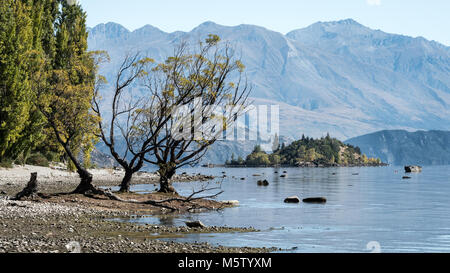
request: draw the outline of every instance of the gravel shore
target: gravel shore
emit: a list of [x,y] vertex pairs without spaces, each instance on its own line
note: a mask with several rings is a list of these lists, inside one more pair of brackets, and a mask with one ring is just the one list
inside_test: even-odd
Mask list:
[[[119,204],[109,200],[94,199],[79,195],[64,195],[47,198],[38,198],[31,201],[9,201],[7,195],[12,196],[23,188],[28,181],[30,172],[38,171],[39,191],[48,194],[68,191],[78,184],[77,177],[67,172],[45,168],[26,166],[18,171],[0,169],[0,253],[63,253],[72,252],[95,253],[234,253],[261,253],[275,251],[275,249],[259,248],[246,248],[218,247],[203,243],[194,244],[163,241],[157,239],[181,237],[189,233],[258,232],[252,228],[209,227],[203,228],[173,227],[134,224],[126,222],[111,221],[111,219],[136,217],[135,215],[167,213],[165,209],[149,206],[128,205],[119,208]],[[96,186],[115,186],[120,179],[119,171],[109,170],[100,170],[110,175],[94,173]],[[149,173],[143,173],[132,182],[137,184],[157,182],[157,175]],[[202,176],[194,176],[184,175],[177,178],[181,181],[195,181],[212,178]],[[202,200],[197,204],[210,207],[217,206],[218,202]],[[154,194],[139,195],[140,198],[159,197]],[[123,197],[131,198],[130,194]]]
[[[67,171],[63,165],[56,165],[49,168],[29,165],[21,166],[17,164],[14,168],[8,169],[0,168],[0,192],[3,191],[13,195],[25,187],[30,178],[30,174],[34,172],[38,173],[38,181],[42,191],[47,193],[68,192],[75,189],[80,181],[77,173]],[[91,169],[90,171],[93,175],[93,184],[97,186],[104,186],[109,187],[118,186],[125,174],[123,170],[119,169]],[[132,185],[145,184],[159,184],[159,175],[154,172],[146,172],[142,171],[135,174],[131,182]],[[173,182],[207,181],[215,178],[207,175],[182,173],[183,174],[177,174],[172,178]]]
[[0,200],[0,252],[15,253],[65,253],[72,252],[95,253],[211,253],[259,253],[271,251],[268,249],[244,248],[215,247],[205,243],[193,244],[168,242],[157,239],[167,237],[178,237],[190,233],[249,232],[253,232],[257,230],[249,229],[214,227],[209,227],[202,229],[192,229],[185,227],[167,227],[116,222],[105,220],[120,217],[129,217],[129,214],[122,212],[101,211],[75,205],[71,206],[48,203],[32,202],[20,202]]

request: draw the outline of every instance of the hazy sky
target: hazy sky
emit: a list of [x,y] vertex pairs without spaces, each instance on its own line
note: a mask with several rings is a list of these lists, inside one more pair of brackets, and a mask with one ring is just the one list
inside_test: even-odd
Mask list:
[[82,5],[88,14],[88,25],[92,27],[100,23],[113,22],[119,23],[131,30],[150,24],[167,32],[172,32],[177,30],[188,31],[206,21],[212,21],[219,24],[232,26],[242,24],[252,24],[266,27],[284,34],[292,30],[305,27],[318,21],[331,21],[349,18],[353,18],[360,23],[374,29],[380,29],[387,32],[415,36],[421,36],[450,46],[450,0],[166,0],[165,0],[80,0]]

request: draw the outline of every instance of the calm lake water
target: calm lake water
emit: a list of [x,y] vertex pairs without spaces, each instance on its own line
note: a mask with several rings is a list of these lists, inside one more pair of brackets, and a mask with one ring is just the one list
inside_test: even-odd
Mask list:
[[[228,175],[221,185],[224,192],[217,200],[240,200],[240,206],[217,212],[210,212],[172,217],[146,217],[129,221],[162,225],[181,226],[188,220],[200,220],[207,225],[246,227],[254,227],[263,231],[254,233],[214,234],[198,234],[168,240],[186,242],[206,242],[228,246],[276,247],[286,249],[290,252],[370,252],[367,247],[370,242],[375,245],[379,244],[381,252],[450,252],[450,166],[424,167],[422,174],[408,174],[413,179],[403,180],[404,172],[402,167],[358,168],[289,168],[273,169],[261,168],[225,169],[208,169],[204,168],[183,170],[189,173],[200,173],[221,176],[223,171]],[[314,197],[326,197],[328,201],[326,205],[312,204],[284,204],[284,199],[295,194],[301,198]],[[174,183],[175,188],[183,195],[189,195],[193,189],[201,189],[201,183]],[[141,185],[132,189],[138,191],[153,191],[155,186]],[[267,179],[271,184],[267,187],[258,187],[256,182],[261,179]],[[289,173],[287,178],[279,178],[285,170]],[[262,174],[255,178],[253,174]],[[218,186],[213,182],[209,186]],[[247,180],[241,181],[242,176]]]

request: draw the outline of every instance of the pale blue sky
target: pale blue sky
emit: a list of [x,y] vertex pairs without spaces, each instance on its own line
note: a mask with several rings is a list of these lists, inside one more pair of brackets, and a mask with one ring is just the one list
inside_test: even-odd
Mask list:
[[88,13],[88,25],[92,27],[100,23],[113,22],[119,23],[131,30],[150,24],[167,32],[172,32],[177,30],[188,31],[206,21],[213,21],[219,24],[232,26],[242,24],[250,24],[259,25],[284,34],[292,30],[305,27],[318,21],[331,21],[352,18],[366,26],[388,32],[413,36],[421,36],[450,46],[450,0],[444,0],[284,0],[80,0],[81,4]]

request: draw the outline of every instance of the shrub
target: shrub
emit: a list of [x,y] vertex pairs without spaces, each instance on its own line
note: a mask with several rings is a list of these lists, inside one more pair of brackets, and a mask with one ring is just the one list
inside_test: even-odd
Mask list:
[[14,164],[19,165],[24,165],[25,163],[25,158],[23,154],[24,153],[20,154],[14,161]]
[[44,155],[47,160],[51,162],[59,162],[60,160],[60,154],[57,153],[52,151],[48,151],[44,152]]
[[4,159],[0,160],[0,167],[3,168],[11,168],[13,167],[12,162],[13,164],[12,160],[8,159]]
[[46,167],[49,167],[49,162],[47,158],[41,154],[40,153],[36,153],[29,156],[26,162],[26,164],[30,165]]

